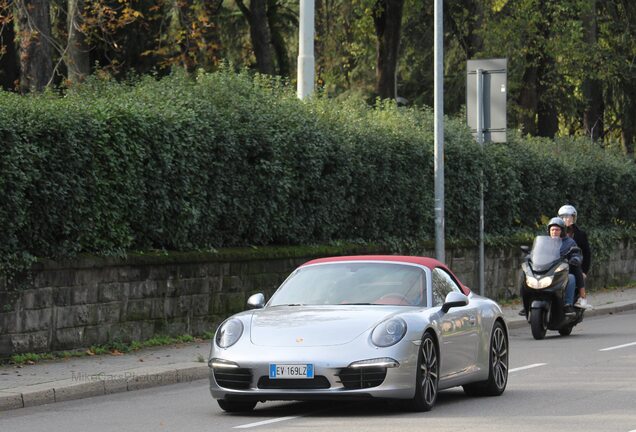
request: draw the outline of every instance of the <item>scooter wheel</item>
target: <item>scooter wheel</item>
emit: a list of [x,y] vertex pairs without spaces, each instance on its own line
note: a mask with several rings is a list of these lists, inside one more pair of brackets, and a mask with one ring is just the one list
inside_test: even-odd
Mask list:
[[547,330],[547,314],[545,310],[541,309],[532,309],[531,314],[530,320],[532,335],[536,340],[540,340],[544,338]]

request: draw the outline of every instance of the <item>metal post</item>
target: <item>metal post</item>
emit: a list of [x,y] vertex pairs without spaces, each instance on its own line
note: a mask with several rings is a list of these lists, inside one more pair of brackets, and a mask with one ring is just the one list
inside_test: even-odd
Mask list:
[[314,11],[315,5],[314,0],[300,0],[299,27],[299,52],[297,64],[297,98],[303,99],[312,94],[314,89]]
[[444,212],[444,124],[443,61],[443,0],[435,0],[434,5],[434,187],[435,197],[434,201],[435,219],[435,242],[436,256],[439,261],[445,262]]
[[[480,295],[485,296],[485,261],[484,238],[484,185],[483,170],[480,171],[480,199],[479,232],[479,285]],[[477,95],[476,99],[477,103],[476,109],[477,127],[477,140],[483,152],[484,141],[483,130],[484,119],[483,116],[484,99],[483,92],[483,70],[478,68],[476,71],[476,85]]]

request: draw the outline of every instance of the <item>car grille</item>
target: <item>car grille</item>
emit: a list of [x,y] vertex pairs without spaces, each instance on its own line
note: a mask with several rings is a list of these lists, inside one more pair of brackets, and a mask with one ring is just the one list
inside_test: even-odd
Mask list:
[[379,386],[385,379],[387,371],[385,367],[372,367],[368,368],[343,368],[338,375],[343,385],[347,389],[364,389]]
[[322,376],[316,376],[312,379],[271,379],[266,376],[262,376],[259,380],[257,385],[259,389],[297,389],[301,390],[310,389],[326,389],[330,388],[330,384],[326,377]]
[[232,389],[245,389],[249,388],[252,381],[252,373],[250,369],[244,368],[234,368],[230,369],[226,368],[221,369],[216,367],[214,370],[214,377],[218,385],[221,387]]

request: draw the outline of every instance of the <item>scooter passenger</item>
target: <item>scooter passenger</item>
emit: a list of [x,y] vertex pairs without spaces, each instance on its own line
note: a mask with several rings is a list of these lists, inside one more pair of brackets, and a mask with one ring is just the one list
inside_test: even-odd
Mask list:
[[[591,264],[591,251],[586,232],[579,228],[577,224],[577,209],[571,205],[565,205],[559,208],[558,216],[563,219],[566,225],[566,236],[573,238],[577,245],[581,249],[582,257],[582,263],[581,268],[585,281],[587,278]],[[588,303],[586,297],[586,292],[585,287],[580,290],[578,299],[574,305],[576,307],[585,309],[591,307]]]

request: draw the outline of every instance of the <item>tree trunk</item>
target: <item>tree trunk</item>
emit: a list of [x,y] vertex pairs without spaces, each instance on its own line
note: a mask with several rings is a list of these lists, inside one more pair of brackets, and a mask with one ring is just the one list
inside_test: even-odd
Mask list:
[[282,76],[290,76],[291,68],[288,55],[286,42],[281,30],[280,26],[277,21],[278,19],[278,5],[277,0],[268,0],[268,10],[267,8],[268,24],[270,29],[272,46],[276,57],[278,68],[278,74]]
[[556,78],[555,63],[550,53],[546,49],[550,36],[550,26],[552,22],[551,11],[546,6],[544,1],[540,1],[536,6],[543,14],[538,28],[543,28],[538,32],[533,32],[528,43],[528,52],[525,59],[526,68],[523,75],[519,100],[520,114],[520,122],[523,132],[535,136],[540,136],[553,138],[558,131],[558,112],[551,86],[553,86]]
[[633,160],[634,158],[634,149],[636,142],[636,86],[633,81],[625,84],[623,89],[624,91],[624,95],[622,107],[621,124],[622,133],[621,134],[623,150],[627,156]]
[[161,8],[157,9],[158,6],[163,6],[168,2],[132,1],[125,2],[140,14],[132,16],[126,24],[121,18],[116,28],[112,29],[109,37],[113,38],[105,53],[105,62],[118,76],[124,76],[133,71],[139,74],[147,74],[157,70],[161,73],[166,73],[165,66],[161,64],[157,53],[158,43],[165,22],[162,13],[165,9]]
[[66,65],[68,70],[68,80],[72,83],[78,83],[83,81],[90,73],[90,65],[89,48],[85,41],[85,36],[81,28],[85,3],[85,0],[68,0],[68,13],[67,17],[68,31],[68,39]]
[[561,78],[557,76],[554,59],[548,51],[547,53],[548,42],[552,36],[550,29],[554,21],[552,7],[546,5],[547,0],[541,0],[539,3],[539,10],[544,12],[544,17],[545,21],[541,35],[541,49],[539,53],[537,67],[537,135],[543,137],[554,138],[558,130],[558,110],[556,104],[557,98],[551,88]]
[[184,34],[180,39],[178,46],[179,46],[179,56],[181,65],[184,67],[188,74],[193,74],[196,68],[195,58],[192,50],[191,43],[193,46],[196,42],[191,39],[191,31],[194,18],[193,4],[192,0],[182,0],[176,2],[176,6],[178,15],[178,25]]
[[48,84],[52,77],[51,38],[50,5],[48,0],[20,0],[16,2],[18,10],[20,34],[20,63],[21,69],[20,88],[22,92],[35,91],[42,91]]
[[208,70],[211,70],[213,66],[216,66],[220,60],[219,56],[219,52],[221,49],[221,38],[219,32],[219,23],[218,25],[219,12],[223,4],[223,0],[200,0],[200,5],[208,19],[210,24],[203,30],[203,36],[205,47],[202,52],[201,64],[208,66]]
[[602,89],[602,84],[601,80],[589,78],[584,80],[582,84],[582,91],[585,102],[585,106],[583,114],[583,127],[587,135],[594,141],[603,140],[604,136],[604,116],[605,108]]
[[[584,100],[583,127],[587,135],[591,137],[593,141],[602,140],[604,135],[604,104],[601,81],[592,76],[585,79],[582,84],[582,91]],[[589,10],[582,18],[584,30],[584,41],[588,46],[590,52],[596,52],[599,48],[597,42],[598,33],[596,0],[590,0]],[[596,73],[592,70],[592,74]]]
[[[558,110],[555,102],[555,98],[552,94],[549,87],[554,80],[555,72],[555,66],[554,61],[549,55],[544,53],[540,58],[540,63],[538,69],[538,73],[537,98],[538,102],[537,109],[537,135],[543,137],[554,138],[558,131]],[[546,34],[546,38],[550,36]]]
[[267,16],[267,0],[250,0],[249,10],[241,0],[236,0],[236,4],[247,19],[250,27],[250,35],[253,49],[256,60],[257,69],[260,73],[274,75],[275,73],[272,50],[271,39],[271,33]]
[[543,53],[538,55],[529,54],[526,60],[527,67],[522,78],[522,87],[519,101],[520,111],[520,124],[523,132],[533,136],[540,136],[553,138],[558,131],[558,111],[550,94],[549,89],[546,83],[550,81],[550,76],[553,72],[554,66],[553,60]]
[[448,29],[447,33],[457,39],[466,55],[466,59],[472,59],[483,50],[483,38],[478,34],[478,30],[483,27],[484,11],[484,4],[483,0],[464,0],[456,1],[449,1],[444,3],[444,29]]
[[[534,136],[537,134],[536,121],[536,117],[538,104],[537,87],[537,71],[535,66],[528,66],[524,72],[522,79],[522,83],[519,101],[520,113],[519,122],[523,133]],[[526,58],[526,65],[534,65],[534,59],[530,56],[530,58]]]
[[13,18],[9,6],[4,10],[0,10],[0,18],[7,19],[6,23],[0,26],[0,86],[6,90],[15,90],[17,82],[19,79],[19,70],[18,57],[15,44],[15,35]]
[[475,18],[474,22],[470,29],[470,32],[467,38],[467,43],[466,52],[469,59],[473,58],[475,55],[483,50],[483,40],[477,31],[482,28],[483,24],[484,10],[484,2],[478,0],[470,3],[473,9],[471,13]]
[[616,95],[618,123],[621,129],[621,142],[622,148],[626,155],[634,159],[634,147],[636,143],[636,83],[634,77],[633,54],[633,46],[636,35],[632,24],[636,19],[636,4],[632,1],[624,1],[622,2],[608,2],[605,6],[608,10],[611,19],[619,30],[617,35],[620,39],[616,43],[615,51],[620,51],[623,58],[623,65],[620,69],[615,91]]
[[545,97],[545,93],[541,92],[539,96],[539,104],[537,112],[537,135],[543,137],[554,138],[558,131],[558,111],[553,103]]
[[374,20],[377,39],[376,64],[376,94],[382,99],[390,98],[397,99],[397,69],[402,16],[404,0],[377,0],[374,9]]

